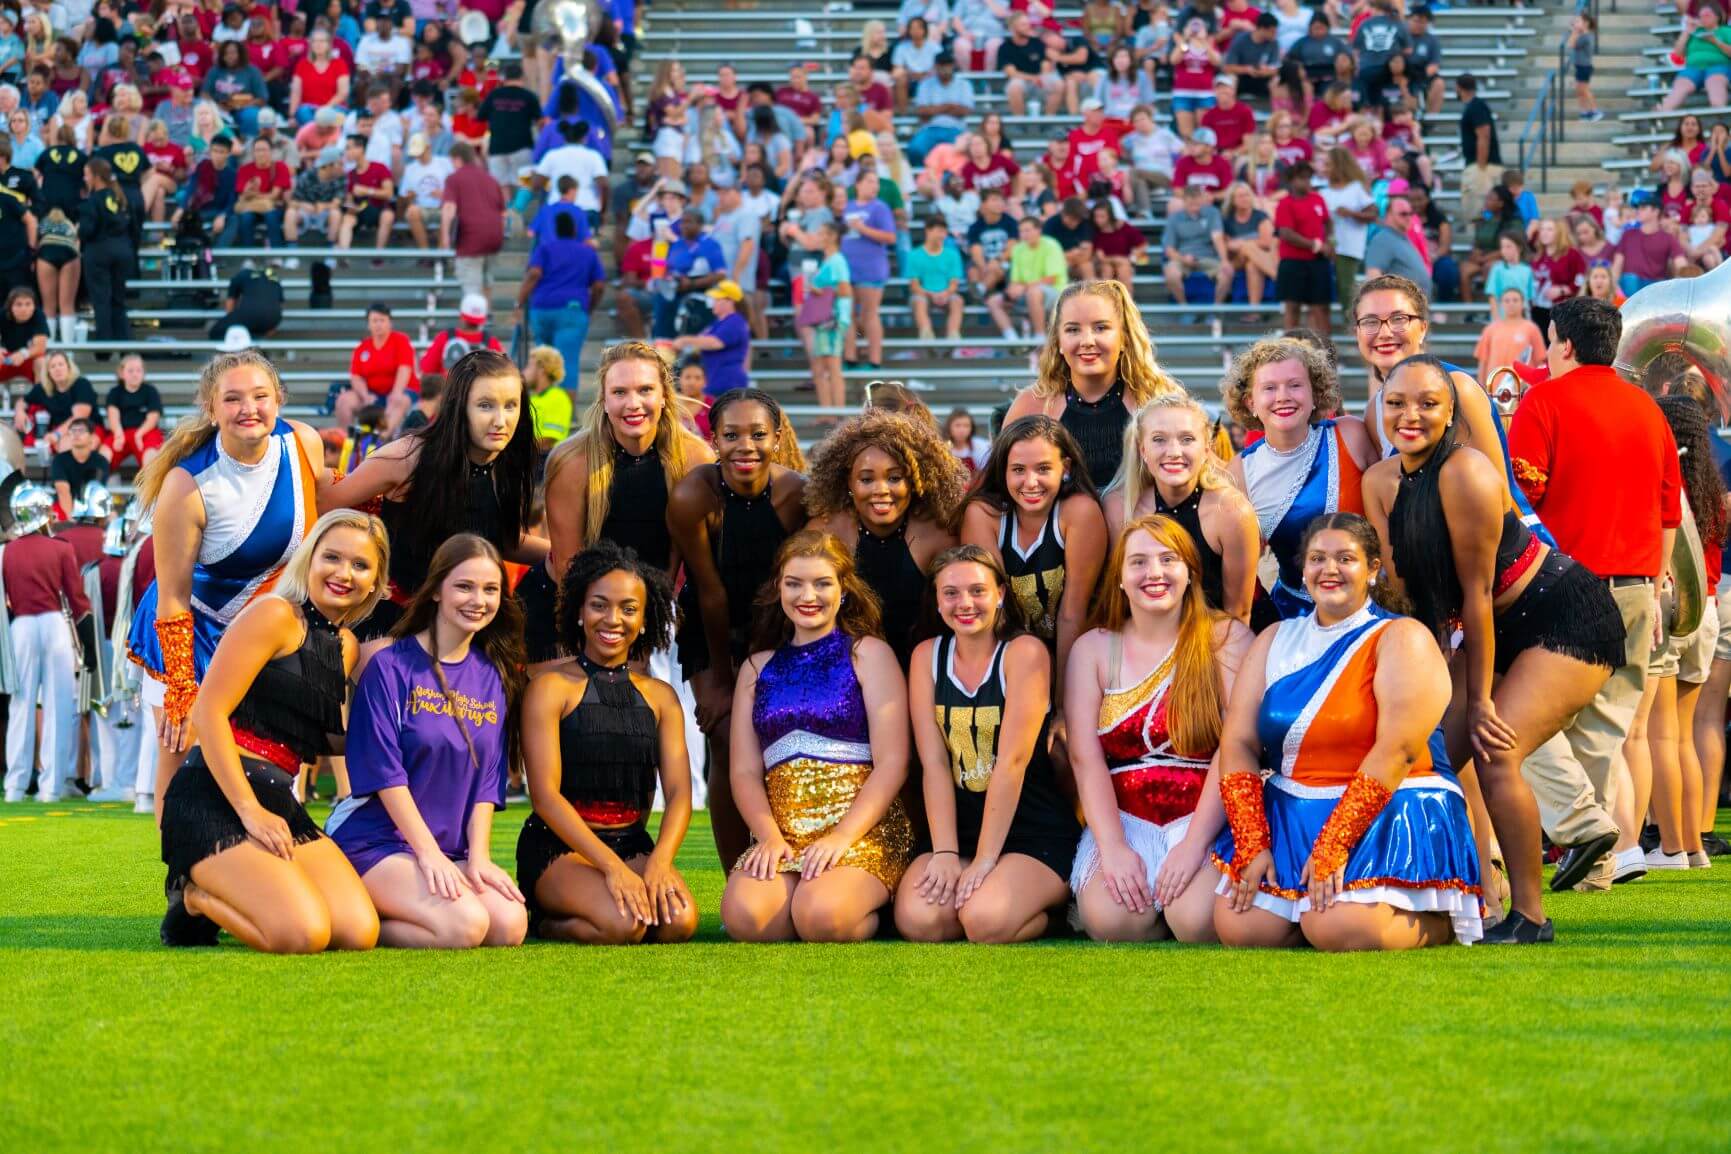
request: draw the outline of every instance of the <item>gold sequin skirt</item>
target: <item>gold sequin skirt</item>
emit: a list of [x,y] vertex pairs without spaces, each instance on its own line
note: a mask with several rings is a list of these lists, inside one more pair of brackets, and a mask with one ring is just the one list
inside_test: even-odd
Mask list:
[[[873,769],[870,764],[839,763],[796,757],[777,766],[766,775],[766,788],[773,816],[796,857],[782,864],[780,872],[797,872],[802,868],[800,856],[805,847],[828,832],[845,816]],[[880,821],[852,846],[835,865],[860,868],[874,876],[893,893],[912,856],[913,829],[899,796]]]

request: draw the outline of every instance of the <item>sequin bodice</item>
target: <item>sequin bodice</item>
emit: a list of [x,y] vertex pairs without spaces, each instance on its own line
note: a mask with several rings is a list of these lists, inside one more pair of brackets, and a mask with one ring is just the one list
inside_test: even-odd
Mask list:
[[1195,811],[1213,751],[1199,758],[1185,757],[1173,749],[1168,723],[1168,709],[1174,662],[1170,655],[1138,683],[1124,689],[1109,689],[1102,695],[1097,732],[1120,809],[1161,826]]
[[792,758],[809,758],[842,763],[870,762],[869,732],[862,692],[852,664],[852,639],[838,629],[816,641],[800,646],[784,645],[775,652],[758,675],[752,717],[767,771]]

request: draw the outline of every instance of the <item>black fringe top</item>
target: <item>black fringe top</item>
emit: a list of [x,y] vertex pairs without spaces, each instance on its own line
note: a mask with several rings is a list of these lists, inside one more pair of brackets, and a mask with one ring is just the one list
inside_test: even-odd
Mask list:
[[622,825],[645,820],[652,806],[658,775],[660,748],[656,715],[630,678],[629,667],[603,667],[580,654],[578,659],[589,678],[580,705],[560,720],[561,781],[560,792],[587,821],[605,825]]
[[301,607],[307,628],[305,638],[298,650],[265,663],[231,715],[230,726],[288,747],[305,763],[334,751],[332,736],[344,733],[343,706],[347,687],[340,631],[308,602]]

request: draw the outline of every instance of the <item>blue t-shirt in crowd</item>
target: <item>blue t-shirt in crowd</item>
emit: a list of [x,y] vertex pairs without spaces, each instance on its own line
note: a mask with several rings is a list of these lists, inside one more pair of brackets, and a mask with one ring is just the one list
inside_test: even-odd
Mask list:
[[859,220],[872,229],[892,233],[896,230],[894,212],[881,200],[876,199],[865,203],[850,201],[845,208],[842,222],[843,232],[840,250],[848,265],[853,283],[882,284],[889,279],[889,245],[868,238],[852,230],[852,222]]
[[586,212],[575,203],[559,200],[545,205],[535,216],[530,229],[535,235],[538,241],[556,238],[556,218],[561,215],[570,215],[576,222],[575,240],[585,241],[590,237],[591,231]]
[[725,272],[728,267],[726,257],[718,242],[706,233],[691,243],[680,236],[669,245],[666,257],[666,268],[668,276],[699,276],[717,272]]
[[706,376],[705,393],[714,397],[733,389],[749,387],[750,382],[748,364],[750,353],[750,329],[745,317],[737,312],[715,320],[702,334],[724,342],[720,350],[705,350],[700,354]]
[[381,789],[405,786],[441,851],[454,861],[468,857],[468,822],[476,804],[504,805],[506,778],[506,698],[499,672],[473,647],[461,661],[442,665],[449,697],[441,689],[428,654],[416,638],[408,636],[375,655],[361,675],[351,707],[347,743],[351,796],[338,804],[329,818],[326,831],[362,873],[390,854],[411,851],[377,795]]
[[553,309],[562,308],[575,301],[585,309],[589,307],[591,285],[606,281],[606,274],[593,247],[582,241],[567,238],[548,237],[538,240],[528,266],[541,269],[542,276],[531,293],[529,304],[533,309]]

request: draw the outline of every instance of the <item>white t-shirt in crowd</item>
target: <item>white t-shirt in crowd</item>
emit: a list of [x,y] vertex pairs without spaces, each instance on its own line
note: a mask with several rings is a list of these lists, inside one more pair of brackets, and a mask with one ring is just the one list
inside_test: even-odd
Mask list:
[[383,40],[374,32],[364,34],[355,50],[356,64],[361,71],[378,74],[405,72],[412,62],[412,46],[410,40],[398,32],[388,41]]
[[442,193],[446,179],[454,172],[453,162],[447,157],[429,157],[425,161],[410,160],[405,164],[399,187],[400,192],[425,209],[437,209],[442,203]]
[[578,181],[577,206],[589,211],[599,211],[600,203],[596,181],[608,173],[606,162],[596,150],[580,144],[567,144],[547,152],[535,167],[536,174],[545,177],[549,187],[556,190],[561,177],[569,175]]
[[[368,141],[365,154],[368,161],[394,168],[394,150],[403,148],[407,141],[406,127],[402,116],[394,110],[388,110],[385,114],[375,119]],[[359,117],[356,112],[351,111],[346,119],[343,130],[345,138],[358,132]]]
[[1318,189],[1328,208],[1333,221],[1335,250],[1338,255],[1362,260],[1368,237],[1368,223],[1350,219],[1342,214],[1341,209],[1360,211],[1374,206],[1374,199],[1362,183],[1355,183],[1338,188],[1323,185]]

